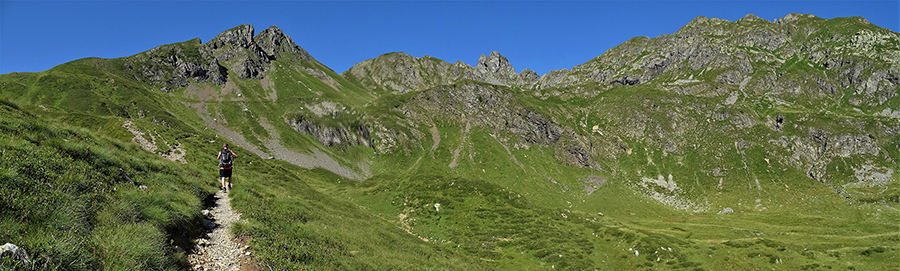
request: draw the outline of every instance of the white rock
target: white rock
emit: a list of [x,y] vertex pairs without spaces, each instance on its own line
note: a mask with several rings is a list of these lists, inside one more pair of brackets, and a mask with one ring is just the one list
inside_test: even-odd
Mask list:
[[24,248],[20,248],[14,244],[8,243],[3,244],[5,245],[0,246],[0,257],[11,257],[15,261],[20,261],[26,263],[31,263],[30,258]]

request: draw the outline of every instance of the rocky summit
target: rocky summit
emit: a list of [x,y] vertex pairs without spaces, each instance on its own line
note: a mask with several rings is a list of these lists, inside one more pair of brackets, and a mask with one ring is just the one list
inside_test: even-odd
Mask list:
[[[362,61],[340,74],[320,63],[275,25],[257,33],[252,25],[237,26],[204,43],[197,39],[161,46],[120,59],[79,59],[42,72],[0,74],[0,107],[8,117],[0,117],[0,150],[27,158],[0,160],[0,215],[0,240],[28,250],[32,266],[69,269],[115,269],[125,266],[158,269],[171,263],[189,269],[204,250],[188,240],[238,240],[248,252],[236,264],[268,269],[407,270],[432,269],[499,270],[519,269],[738,270],[890,270],[898,267],[900,204],[900,35],[858,17],[826,19],[795,13],[769,22],[750,14],[736,21],[698,17],[674,32],[656,37],[635,37],[574,67],[537,74],[494,51],[481,55],[475,65],[395,52]],[[221,193],[242,219],[211,239],[199,229],[218,182],[211,156],[229,142],[236,153],[234,189]],[[132,250],[112,238],[126,231],[146,245]],[[41,153],[58,160],[35,160],[25,153]],[[28,227],[64,239],[36,236]],[[3,257],[0,267],[23,264]],[[58,204],[35,208],[25,202]]]

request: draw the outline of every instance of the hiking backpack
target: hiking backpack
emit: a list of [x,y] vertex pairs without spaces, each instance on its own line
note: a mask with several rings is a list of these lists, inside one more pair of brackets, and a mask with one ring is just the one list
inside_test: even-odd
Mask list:
[[219,160],[219,167],[230,167],[232,166],[233,158],[231,152],[227,149],[223,149],[220,151]]

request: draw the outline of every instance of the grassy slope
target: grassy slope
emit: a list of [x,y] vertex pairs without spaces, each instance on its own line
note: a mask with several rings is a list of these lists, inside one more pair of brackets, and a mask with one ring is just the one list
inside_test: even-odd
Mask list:
[[[27,250],[33,260],[33,267],[40,269],[65,269],[116,270],[124,268],[155,269],[176,269],[187,265],[184,251],[174,247],[190,245],[187,238],[197,233],[202,198],[211,193],[211,187],[193,166],[176,164],[140,150],[138,146],[95,134],[91,131],[52,121],[47,121],[4,102],[0,106],[0,131],[0,150],[3,154],[0,158],[0,203],[3,217],[0,221],[0,239],[16,244]],[[133,180],[150,188],[145,191],[123,178],[120,169]],[[3,261],[0,265],[10,267],[13,263]]]
[[[463,140],[461,123],[439,126],[442,142],[433,153],[429,151],[432,141],[424,140],[409,153],[381,156],[386,174],[354,186],[359,189],[331,188],[334,192],[363,200],[371,209],[392,217],[401,214],[409,216],[412,222],[397,221],[398,226],[411,225],[415,234],[489,261],[496,268],[553,266],[580,269],[623,267],[629,268],[714,269],[724,265],[743,270],[782,266],[791,269],[818,267],[876,269],[896,267],[888,252],[897,250],[896,213],[888,210],[884,203],[896,206],[889,198],[880,198],[879,203],[850,206],[833,191],[774,159],[771,167],[761,158],[769,157],[765,146],[755,146],[708,162],[708,153],[693,151],[678,155],[664,155],[646,142],[629,142],[636,151],[617,160],[604,161],[608,169],[596,172],[560,166],[546,147],[512,151],[527,173],[512,161],[504,148],[485,131],[475,127],[465,143],[458,168],[450,170],[451,153]],[[636,184],[639,179],[658,175],[676,175],[685,199],[708,204],[709,211],[697,213],[673,210],[650,197]],[[606,94],[607,111],[631,115],[634,111],[614,106],[640,104],[644,98],[661,97],[657,94],[639,95],[634,88]],[[733,169],[722,191],[715,188],[717,179],[699,172],[697,168],[710,168],[709,163],[721,164]],[[609,182],[598,191],[586,196],[580,179],[590,174],[606,175]],[[703,137],[704,144],[728,147],[734,143],[734,137]],[[762,137],[768,129],[758,125],[755,130],[739,132],[738,137]],[[766,189],[747,188],[748,178],[759,178]],[[737,211],[733,214],[716,215],[726,205]],[[592,119],[625,119],[621,117],[597,116]],[[725,121],[708,129],[715,130],[727,125]],[[673,248],[674,253],[659,251],[659,247]],[[637,257],[628,247],[645,253]],[[761,212],[756,199],[767,209]],[[657,121],[664,121],[664,116],[656,116]],[[889,191],[897,191],[894,183]],[[433,206],[440,203],[440,212]],[[681,177],[694,180],[682,182]]]
[[265,163],[254,158],[245,165],[239,165],[238,181],[232,193],[233,205],[247,222],[239,224],[232,230],[235,235],[247,234],[253,237],[251,245],[264,262],[274,267],[286,269],[316,269],[349,270],[371,269],[384,270],[437,269],[481,270],[485,268],[482,263],[451,250],[421,241],[389,223],[392,218],[371,211],[356,199],[320,192],[324,188],[333,188],[337,185],[356,183],[352,180],[344,179],[327,171],[302,169],[286,163]]

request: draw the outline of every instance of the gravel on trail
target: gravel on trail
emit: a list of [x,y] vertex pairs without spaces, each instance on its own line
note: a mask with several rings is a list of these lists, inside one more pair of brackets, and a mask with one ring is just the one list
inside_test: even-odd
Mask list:
[[232,241],[228,233],[233,223],[237,222],[240,218],[240,214],[234,212],[230,205],[230,199],[224,190],[220,190],[216,195],[216,206],[211,209],[207,215],[213,223],[204,222],[213,228],[207,231],[207,235],[196,240],[196,245],[193,251],[189,254],[188,259],[191,266],[191,270],[253,270],[252,266],[257,264],[252,262],[250,248],[243,244]]

